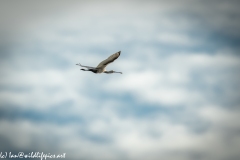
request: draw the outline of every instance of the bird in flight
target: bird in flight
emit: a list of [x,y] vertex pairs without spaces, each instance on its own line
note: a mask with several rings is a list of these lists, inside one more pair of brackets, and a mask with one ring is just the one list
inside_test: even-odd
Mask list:
[[97,67],[91,67],[82,65],[79,63],[75,65],[79,65],[79,66],[87,68],[88,69],[79,69],[85,71],[90,71],[97,74],[103,73],[110,74],[114,73],[118,73],[122,74],[122,72],[117,72],[112,70],[108,71],[105,70],[106,66],[111,63],[119,57],[121,53],[121,51],[117,52],[110,56],[105,60],[100,63],[99,64]]

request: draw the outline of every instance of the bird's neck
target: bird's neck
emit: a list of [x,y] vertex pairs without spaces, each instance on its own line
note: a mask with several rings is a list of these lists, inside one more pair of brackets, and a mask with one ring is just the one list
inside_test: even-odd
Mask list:
[[104,73],[111,74],[109,73],[113,73],[113,71],[108,71],[104,70]]

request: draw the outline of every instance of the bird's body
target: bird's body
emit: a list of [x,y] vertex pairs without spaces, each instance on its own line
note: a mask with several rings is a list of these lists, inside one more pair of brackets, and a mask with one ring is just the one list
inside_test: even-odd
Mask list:
[[79,69],[85,71],[90,71],[97,74],[104,73],[110,74],[113,73],[121,73],[122,75],[122,72],[117,72],[112,70],[110,71],[106,71],[105,69],[107,65],[113,62],[120,56],[121,52],[120,50],[119,52],[117,52],[114,54],[110,56],[105,60],[100,63],[99,64],[97,67],[94,67],[84,66],[79,63],[80,64],[75,64],[80,66],[88,69]]

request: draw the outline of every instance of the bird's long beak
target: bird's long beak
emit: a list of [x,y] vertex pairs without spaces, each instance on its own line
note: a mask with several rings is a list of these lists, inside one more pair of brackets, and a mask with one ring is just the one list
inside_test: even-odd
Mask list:
[[122,74],[122,72],[118,72],[114,71],[114,73],[118,73]]

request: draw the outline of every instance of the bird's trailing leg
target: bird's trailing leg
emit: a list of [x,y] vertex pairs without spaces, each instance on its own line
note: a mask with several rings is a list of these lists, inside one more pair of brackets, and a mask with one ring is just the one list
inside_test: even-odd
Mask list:
[[80,64],[81,63],[75,64],[80,66],[83,67],[90,69],[96,69],[93,67],[85,66]]
[[97,73],[97,70],[93,69],[86,69],[88,70],[84,69],[79,69],[85,71],[90,71],[94,73]]

